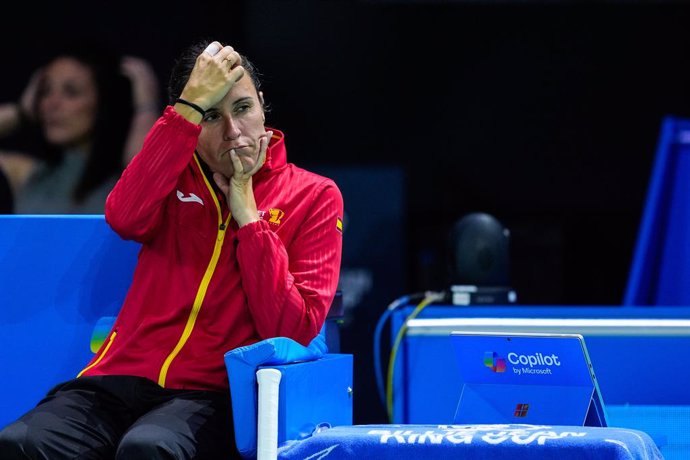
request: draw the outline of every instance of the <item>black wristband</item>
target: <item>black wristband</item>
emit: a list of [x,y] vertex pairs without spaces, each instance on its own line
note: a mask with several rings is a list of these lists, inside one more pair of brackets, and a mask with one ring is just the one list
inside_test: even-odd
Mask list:
[[180,103],[184,105],[186,105],[192,108],[198,112],[204,117],[206,113],[206,111],[196,104],[193,103],[185,100],[181,98],[177,98],[175,101],[176,103]]

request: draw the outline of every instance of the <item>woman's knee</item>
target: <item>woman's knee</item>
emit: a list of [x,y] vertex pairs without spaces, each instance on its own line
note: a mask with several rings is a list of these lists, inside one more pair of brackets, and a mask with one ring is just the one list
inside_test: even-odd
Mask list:
[[21,460],[46,458],[39,456],[32,456],[30,452],[35,444],[28,438],[28,431],[24,425],[17,423],[13,423],[0,431],[0,452],[2,452],[2,459],[7,460]]
[[116,460],[129,460],[140,459],[163,460],[172,460],[192,458],[174,439],[170,439],[170,435],[167,430],[163,430],[151,425],[147,425],[130,431],[124,435],[119,444],[116,455]]

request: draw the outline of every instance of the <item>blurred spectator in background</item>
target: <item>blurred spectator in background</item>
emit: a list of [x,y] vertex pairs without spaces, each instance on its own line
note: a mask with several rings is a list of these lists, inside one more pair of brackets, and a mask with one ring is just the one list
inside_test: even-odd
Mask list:
[[[11,188],[15,213],[28,214],[104,214],[105,199],[126,165],[141,148],[145,136],[160,114],[160,98],[158,80],[150,65],[142,59],[130,56],[122,57],[110,50],[91,45],[81,45],[57,55],[34,73],[18,102],[0,105],[0,169]],[[0,202],[0,212],[12,212],[5,207]]]

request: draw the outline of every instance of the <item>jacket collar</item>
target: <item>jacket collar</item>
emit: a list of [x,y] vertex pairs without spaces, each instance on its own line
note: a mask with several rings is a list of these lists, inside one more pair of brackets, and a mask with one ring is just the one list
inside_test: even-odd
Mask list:
[[285,165],[287,162],[287,156],[284,138],[284,134],[282,131],[268,127],[265,129],[273,131],[273,135],[269,142],[269,146],[266,155],[266,160],[263,166],[259,172],[273,170]]

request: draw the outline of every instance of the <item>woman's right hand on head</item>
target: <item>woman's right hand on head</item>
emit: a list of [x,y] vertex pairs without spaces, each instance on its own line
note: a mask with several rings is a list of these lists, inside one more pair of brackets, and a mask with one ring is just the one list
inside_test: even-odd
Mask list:
[[[240,55],[230,46],[223,46],[218,42],[212,42],[208,48],[198,56],[194,67],[180,97],[185,100],[196,104],[206,110],[217,103],[231,90],[234,85],[244,74]],[[214,54],[210,54],[216,49],[220,50]]]

